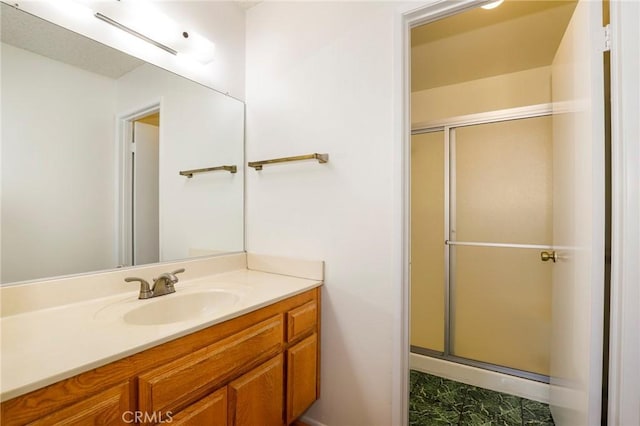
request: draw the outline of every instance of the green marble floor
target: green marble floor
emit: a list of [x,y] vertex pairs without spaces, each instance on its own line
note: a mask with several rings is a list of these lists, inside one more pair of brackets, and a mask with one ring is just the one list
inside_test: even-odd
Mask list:
[[488,426],[509,426],[540,425],[549,426],[554,425],[548,405],[507,394],[492,391],[415,371],[411,371],[410,382],[410,408],[409,425],[414,426],[461,425]]

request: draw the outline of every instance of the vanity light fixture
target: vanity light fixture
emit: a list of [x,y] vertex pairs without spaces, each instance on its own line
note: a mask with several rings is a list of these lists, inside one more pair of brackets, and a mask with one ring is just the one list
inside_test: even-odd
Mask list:
[[[215,45],[206,38],[180,24],[168,16],[149,0],[130,0],[132,1],[94,2],[95,17],[119,29],[180,58],[179,60],[194,60],[203,65],[210,63],[214,58]],[[79,1],[96,1],[94,0],[75,0]]]
[[160,10],[150,0],[111,1],[107,2],[98,0],[56,0],[51,2],[52,5],[77,19],[85,19],[92,20],[91,16],[140,39],[177,57],[179,61],[186,63],[193,62],[194,65],[206,65],[212,62],[215,56],[215,44],[205,37],[177,22]]
[[486,10],[490,10],[496,8],[501,5],[504,1],[505,0],[497,0],[497,1],[486,4],[480,7]]
[[193,31],[184,31],[181,35],[181,40],[175,44],[181,55],[187,56],[194,59],[202,64],[207,64],[214,60],[215,53],[215,44],[210,41],[206,38]]
[[94,16],[98,19],[111,25],[119,29],[137,37],[175,56],[178,52],[175,50],[142,34],[114,20],[103,14],[98,12]]

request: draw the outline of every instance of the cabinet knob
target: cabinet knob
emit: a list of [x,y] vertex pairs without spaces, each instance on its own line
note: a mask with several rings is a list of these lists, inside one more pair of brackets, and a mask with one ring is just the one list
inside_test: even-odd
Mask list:
[[546,262],[550,260],[551,260],[555,263],[557,260],[557,253],[554,251],[549,252],[545,251],[543,251],[540,253],[540,257],[542,261]]

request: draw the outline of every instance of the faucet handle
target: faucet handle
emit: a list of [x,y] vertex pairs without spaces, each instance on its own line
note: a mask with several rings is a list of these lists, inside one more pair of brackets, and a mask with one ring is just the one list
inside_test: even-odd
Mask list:
[[156,278],[153,278],[153,282],[155,283],[158,279],[163,278],[167,280],[171,284],[175,284],[178,280],[178,278],[176,277],[176,273],[177,274],[185,272],[185,268],[181,268],[171,272],[167,272],[162,274]]
[[145,299],[153,297],[153,293],[148,282],[145,280],[141,278],[133,277],[126,277],[124,282],[140,282],[140,288],[139,299]]

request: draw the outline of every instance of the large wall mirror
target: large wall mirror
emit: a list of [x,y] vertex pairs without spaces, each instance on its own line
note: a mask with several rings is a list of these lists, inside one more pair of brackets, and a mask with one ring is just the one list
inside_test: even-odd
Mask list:
[[[1,155],[1,280],[3,284],[244,250],[243,188],[244,162],[244,104],[240,101],[113,49],[0,2],[1,8]],[[230,165],[217,171],[185,177],[181,171]]]

